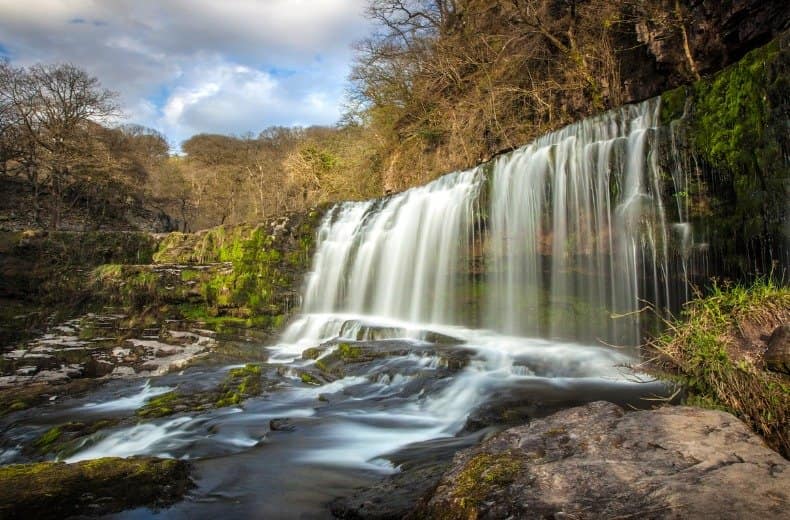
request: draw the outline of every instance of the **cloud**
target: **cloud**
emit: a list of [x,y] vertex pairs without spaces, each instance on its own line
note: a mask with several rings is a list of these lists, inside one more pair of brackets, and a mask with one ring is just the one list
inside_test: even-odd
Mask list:
[[149,125],[165,133],[175,145],[196,132],[240,133],[260,130],[270,125],[329,124],[337,120],[352,54],[350,44],[370,31],[362,13],[366,0],[151,0],[38,0],[31,2],[0,0],[0,50],[16,64],[27,65],[38,62],[72,62],[98,77],[104,85],[118,92],[129,121]]

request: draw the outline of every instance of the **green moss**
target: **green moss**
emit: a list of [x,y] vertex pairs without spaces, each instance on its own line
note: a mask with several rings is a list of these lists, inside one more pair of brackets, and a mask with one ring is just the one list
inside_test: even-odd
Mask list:
[[695,114],[694,135],[697,147],[713,165],[739,172],[754,173],[759,166],[760,156],[769,150],[755,150],[754,146],[765,147],[764,137],[770,118],[768,64],[776,61],[779,53],[778,40],[747,55],[743,60],[719,73],[713,81],[701,81],[695,84]]
[[473,514],[476,509],[494,489],[506,486],[513,482],[518,474],[522,469],[522,463],[509,453],[492,454],[488,453],[480,453],[468,461],[455,480],[452,492],[454,503],[458,510],[453,513],[460,513],[460,517],[465,517]]
[[248,364],[243,367],[231,369],[221,387],[220,392],[220,396],[215,403],[216,407],[232,406],[240,404],[244,399],[261,394],[261,369],[260,365],[254,364]]
[[318,347],[311,347],[304,350],[302,354],[302,358],[305,359],[314,360],[318,358],[322,354],[324,350]]
[[316,386],[319,386],[323,383],[311,374],[307,372],[302,372],[300,375],[300,379],[303,383]]
[[718,73],[714,78],[699,81],[691,86],[673,90],[662,95],[662,122],[681,117],[688,93],[690,110],[682,123],[686,128],[693,154],[706,172],[702,178],[691,177],[691,190],[683,195],[690,197],[691,216],[699,221],[694,227],[707,228],[710,242],[717,250],[715,256],[722,258],[726,272],[737,276],[754,270],[755,260],[760,261],[767,272],[779,246],[786,239],[784,225],[788,217],[787,192],[790,182],[790,164],[787,160],[787,117],[790,95],[790,56],[786,35],[746,55],[742,60]]
[[74,464],[56,463],[43,463],[5,466],[0,468],[0,518],[60,518],[87,515],[107,514],[131,507],[147,506],[164,506],[181,498],[192,485],[189,479],[189,464],[183,461],[142,458],[123,459],[117,458],[103,458]]
[[99,266],[94,269],[93,274],[93,278],[102,281],[112,279],[119,279],[123,271],[123,266],[120,264],[105,264]]
[[362,356],[362,352],[361,348],[357,346],[353,346],[348,343],[340,343],[338,346],[338,352],[341,358],[346,361],[355,360]]
[[667,125],[672,121],[681,119],[685,112],[685,108],[687,97],[687,87],[680,87],[664,92],[661,96],[661,100],[660,119],[662,124]]
[[48,452],[53,444],[60,439],[63,433],[59,425],[51,428],[41,436],[37,439],[34,445],[40,452],[44,453]]
[[147,401],[145,405],[136,411],[136,415],[143,418],[156,418],[174,414],[174,405],[178,402],[179,396],[175,391],[171,391],[152,398]]
[[196,410],[203,410],[237,405],[247,398],[261,394],[261,384],[262,370],[260,365],[254,364],[248,364],[242,367],[231,369],[220,385],[216,389],[195,393],[185,394],[175,390],[150,399],[144,406],[137,410],[136,415],[142,418],[156,418],[174,414],[179,411]]
[[8,411],[18,411],[26,409],[30,406],[27,402],[19,400],[12,402],[8,407]]
[[197,270],[185,269],[181,271],[180,276],[181,280],[186,282],[196,280],[201,278],[201,272]]
[[70,422],[59,425],[52,428],[46,432],[33,443],[33,447],[41,454],[51,453],[55,453],[61,458],[67,457],[83,446],[85,438],[103,429],[116,425],[120,421],[117,419],[105,419],[89,423],[75,422]]

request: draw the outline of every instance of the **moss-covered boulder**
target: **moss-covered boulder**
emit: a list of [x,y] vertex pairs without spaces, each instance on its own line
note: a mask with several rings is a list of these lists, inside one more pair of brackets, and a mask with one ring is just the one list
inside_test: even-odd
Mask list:
[[153,265],[102,265],[92,272],[93,291],[107,301],[135,309],[164,304],[173,305],[182,318],[199,322],[219,332],[252,327],[272,332],[278,331],[299,301],[299,291],[303,275],[308,270],[313,251],[315,230],[324,210],[320,208],[303,213],[292,213],[255,225],[245,224],[220,226],[192,234],[172,233],[164,237],[153,257]]
[[162,507],[180,500],[192,486],[189,476],[189,465],[185,461],[144,457],[127,459],[117,458],[104,458],[71,464],[50,462],[0,467],[0,518],[27,518],[51,519],[82,515],[97,516],[135,507]]

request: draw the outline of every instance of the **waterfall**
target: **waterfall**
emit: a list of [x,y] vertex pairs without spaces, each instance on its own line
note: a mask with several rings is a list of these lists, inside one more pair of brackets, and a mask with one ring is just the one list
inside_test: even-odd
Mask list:
[[[639,340],[642,313],[638,311],[649,304],[658,309],[674,307],[679,298],[671,281],[678,276],[686,279],[691,237],[685,209],[679,198],[671,226],[663,200],[667,181],[659,160],[668,141],[659,125],[659,99],[636,104],[579,122],[544,137],[494,162],[490,189],[489,258],[489,287],[487,291],[487,325],[509,333],[564,338],[603,339],[629,345]],[[671,181],[684,183],[681,173],[673,168]],[[683,283],[681,299],[687,299],[687,283]],[[670,153],[676,149],[673,139],[668,146]],[[682,246],[670,252],[671,243]],[[677,164],[677,157],[672,157],[669,164]],[[681,273],[672,272],[679,264]],[[669,261],[679,256],[679,263]]]
[[[318,232],[318,245],[311,274],[307,280],[303,310],[307,313],[354,313],[419,322],[481,326],[512,335],[635,344],[655,312],[639,312],[648,305],[658,310],[675,309],[688,298],[689,268],[695,241],[687,216],[687,202],[680,197],[665,205],[664,201],[685,189],[686,179],[673,128],[659,125],[659,98],[625,107],[573,124],[477,168],[447,175],[427,185],[379,200],[338,204],[326,216]],[[479,269],[481,250],[485,269]]]
[[467,261],[475,230],[474,219],[478,197],[484,178],[480,169],[475,169],[449,174],[429,184],[378,201],[348,202],[335,206],[325,218],[318,231],[318,243],[312,271],[307,280],[303,310],[309,313],[345,312],[408,320],[414,322],[459,323],[459,295],[465,285],[459,274]]

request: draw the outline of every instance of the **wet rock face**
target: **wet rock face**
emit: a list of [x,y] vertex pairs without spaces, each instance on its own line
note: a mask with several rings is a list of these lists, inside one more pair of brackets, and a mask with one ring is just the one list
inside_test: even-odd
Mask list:
[[473,356],[473,351],[461,345],[448,345],[441,343],[428,343],[394,339],[369,341],[365,340],[357,341],[336,339],[307,349],[301,354],[305,364],[295,370],[303,382],[312,385],[320,385],[347,377],[359,376],[378,381],[389,381],[398,377],[415,378],[412,382],[404,387],[404,393],[421,392],[431,381],[438,382],[444,378],[466,367]]
[[476,447],[458,453],[437,487],[412,515],[421,518],[563,518],[647,517],[654,518],[776,518],[786,514],[790,499],[790,463],[768,448],[735,417],[723,412],[686,407],[668,407],[650,411],[629,412],[611,403],[597,402],[585,406],[569,409],[526,425],[505,430]]

